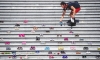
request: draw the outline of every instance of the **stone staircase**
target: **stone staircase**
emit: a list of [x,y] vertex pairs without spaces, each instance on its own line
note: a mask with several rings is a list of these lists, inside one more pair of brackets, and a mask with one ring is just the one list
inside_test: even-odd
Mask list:
[[69,2],[70,1],[76,1],[74,0],[0,0],[0,60],[61,60],[65,59],[70,60],[99,60],[100,58],[100,1],[98,0],[76,0],[80,3],[81,7],[81,11],[76,15],[76,19],[80,21],[78,22],[77,23],[75,27],[74,25],[72,29],[68,26],[66,22],[71,18],[68,15],[70,11],[68,10],[64,19],[63,20],[63,24],[61,27],[59,21],[61,17],[63,9],[60,7],[60,2],[63,1]]

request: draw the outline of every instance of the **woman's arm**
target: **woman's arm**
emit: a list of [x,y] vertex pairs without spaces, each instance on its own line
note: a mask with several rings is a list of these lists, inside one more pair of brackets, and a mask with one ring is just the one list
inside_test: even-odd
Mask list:
[[72,5],[71,7],[72,12],[71,10],[72,13],[71,16],[73,18],[75,14],[75,9]]
[[66,10],[64,10],[61,18],[60,21],[62,21],[66,12]]

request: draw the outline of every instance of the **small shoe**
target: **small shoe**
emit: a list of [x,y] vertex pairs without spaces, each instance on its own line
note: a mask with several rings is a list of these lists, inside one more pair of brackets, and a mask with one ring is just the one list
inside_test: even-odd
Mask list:
[[1,38],[0,41],[3,41],[3,38]]
[[19,28],[17,27],[15,27],[15,30],[19,30]]
[[60,26],[62,26],[62,24],[64,23],[60,22]]
[[45,24],[42,24],[42,27],[45,27]]
[[9,34],[12,32],[8,31],[6,32]]
[[72,31],[68,32],[72,34],[74,32]]
[[87,51],[86,54],[90,54],[92,52]]
[[35,33],[35,30],[30,31],[33,33]]
[[60,34],[60,37],[62,37],[62,34]]
[[4,23],[4,21],[0,21],[0,23]]
[[24,20],[24,23],[28,23],[28,20]]

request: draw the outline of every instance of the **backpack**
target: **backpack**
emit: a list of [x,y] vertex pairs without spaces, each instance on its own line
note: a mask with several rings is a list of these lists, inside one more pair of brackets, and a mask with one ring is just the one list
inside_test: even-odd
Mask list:
[[69,26],[76,26],[76,21],[75,19],[73,24],[70,19],[69,21],[68,19],[67,24]]

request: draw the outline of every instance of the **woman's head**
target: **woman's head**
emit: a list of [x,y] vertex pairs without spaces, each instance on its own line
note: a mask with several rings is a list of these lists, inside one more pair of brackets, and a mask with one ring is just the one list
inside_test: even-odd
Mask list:
[[63,0],[60,4],[63,9],[66,7],[66,4]]

